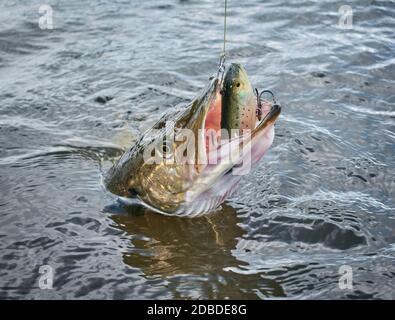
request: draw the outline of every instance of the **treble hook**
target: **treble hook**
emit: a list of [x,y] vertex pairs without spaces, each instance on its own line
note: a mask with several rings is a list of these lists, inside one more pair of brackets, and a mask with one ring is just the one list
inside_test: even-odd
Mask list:
[[257,88],[255,88],[255,94],[257,98],[257,111],[256,111],[259,122],[262,118],[262,104],[261,100],[262,94],[267,93],[271,94],[274,105],[278,105],[277,104],[275,96],[272,91],[268,90],[263,90],[260,94]]
[[217,77],[218,79],[221,73],[221,77],[220,84],[221,86],[223,81],[225,70],[225,54],[222,54],[220,58],[220,62],[217,75]]

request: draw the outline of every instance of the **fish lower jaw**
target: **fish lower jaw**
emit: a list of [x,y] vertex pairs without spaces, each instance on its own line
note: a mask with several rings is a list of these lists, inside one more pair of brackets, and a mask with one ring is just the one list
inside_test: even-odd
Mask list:
[[203,216],[203,215],[214,212],[221,209],[221,205],[232,193],[228,193],[222,196],[216,196],[208,199],[204,201],[200,201],[186,202],[180,205],[175,212],[167,212],[160,209],[151,205],[140,199],[134,198],[118,197],[120,202],[126,205],[139,205],[144,207],[152,211],[166,216],[191,218]]
[[236,183],[232,184],[230,188],[221,192],[217,192],[215,188],[207,191],[195,199],[190,201],[186,201],[180,204],[177,209],[173,212],[167,212],[158,208],[153,206],[139,198],[132,199],[128,198],[120,198],[121,202],[137,205],[135,204],[141,205],[157,213],[168,216],[179,217],[193,218],[202,216],[206,214],[214,212],[221,209],[221,204],[225,202],[228,197],[230,197],[235,190],[238,180]]
[[198,200],[188,203],[181,205],[177,211],[170,215],[174,216],[185,217],[191,218],[199,217],[208,213],[217,211],[221,209],[221,204],[223,204],[228,197],[232,194],[234,190],[230,190],[223,195],[215,196],[205,199],[204,201]]

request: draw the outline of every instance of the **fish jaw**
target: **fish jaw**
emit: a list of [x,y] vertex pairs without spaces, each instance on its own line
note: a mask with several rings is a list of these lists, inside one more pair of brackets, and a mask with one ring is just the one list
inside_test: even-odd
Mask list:
[[[107,173],[104,179],[104,183],[107,189],[112,193],[123,198],[137,198],[148,205],[168,214],[174,213],[186,200],[186,193],[193,185],[197,177],[206,165],[206,153],[204,132],[206,119],[210,109],[221,103],[220,88],[220,78],[217,76],[212,78],[209,84],[198,97],[189,104],[172,113],[165,114],[154,126],[142,134],[134,146],[127,150]],[[168,132],[173,130],[173,135],[177,136],[177,132],[183,129],[187,129],[193,133],[194,150],[192,163],[170,164],[166,161],[159,163],[147,163],[143,155],[146,150],[165,140],[172,133]],[[174,150],[178,150],[180,143],[175,141],[171,141]],[[167,123],[172,123],[172,128],[168,127]],[[214,117],[213,121],[218,121],[218,117]]]
[[[216,154],[207,151],[207,143],[206,130],[212,129],[218,133],[221,125],[221,109],[223,97],[220,93],[220,78],[213,79],[200,96],[174,115],[164,117],[152,128],[143,134],[136,144],[124,154],[109,172],[105,180],[106,187],[113,193],[124,198],[137,198],[144,205],[157,212],[164,214],[191,217],[201,215],[213,210],[219,206],[236,190],[237,185],[245,171],[240,170],[240,164],[249,161],[250,168],[256,165],[273,142],[274,134],[274,123],[280,111],[272,112],[271,106],[266,106],[263,111],[270,115],[260,122],[247,134],[241,134],[225,142],[221,142],[221,134],[216,134],[215,138],[219,143]],[[194,164],[169,164],[165,163],[149,165],[143,161],[141,153],[149,144],[152,140],[164,138],[168,133],[164,125],[164,121],[173,121],[175,129],[189,129],[194,133],[195,149]],[[252,107],[256,108],[255,102],[249,102]],[[226,158],[232,154],[232,161]],[[174,142],[175,151],[179,146]],[[156,137],[152,138],[154,130]],[[214,158],[218,161],[211,162]]]
[[274,140],[275,131],[274,126],[276,120],[281,112],[281,107],[277,105],[273,106],[267,104],[262,107],[264,118],[256,126],[254,130],[245,132],[244,134],[223,142],[221,147],[213,152],[208,157],[212,162],[204,168],[195,182],[193,189],[188,190],[185,201],[190,204],[190,208],[185,208],[186,211],[198,215],[205,212],[200,210],[211,210],[225,201],[228,197],[232,195],[242,177],[250,172],[258,163],[271,146]]

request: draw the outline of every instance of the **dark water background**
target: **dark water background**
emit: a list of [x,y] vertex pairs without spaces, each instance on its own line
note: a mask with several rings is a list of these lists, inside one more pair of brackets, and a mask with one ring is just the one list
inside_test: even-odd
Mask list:
[[[353,8],[353,30],[338,28],[340,1],[229,1],[228,62],[239,61],[245,66],[255,87],[274,90],[284,108],[277,125],[274,145],[255,171],[243,179],[237,192],[218,213],[195,219],[166,218],[142,208],[122,208],[101,187],[102,174],[142,130],[175,104],[191,99],[207,82],[209,76],[215,72],[222,44],[222,1],[75,1],[47,1],[54,9],[54,30],[41,30],[38,26],[40,0],[0,2],[0,298],[234,298],[253,299],[278,298],[395,298],[395,145],[395,4],[391,1],[346,1]],[[52,291],[39,289],[39,268],[42,264],[51,266],[55,273]],[[353,269],[353,290],[339,290],[339,267],[347,264]]]

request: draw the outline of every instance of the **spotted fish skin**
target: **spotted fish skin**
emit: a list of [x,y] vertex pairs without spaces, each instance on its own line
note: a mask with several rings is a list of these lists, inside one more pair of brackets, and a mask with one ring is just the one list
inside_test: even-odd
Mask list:
[[237,134],[237,129],[241,130],[246,129],[254,130],[256,123],[256,99],[252,87],[245,70],[241,64],[236,63],[232,63],[226,73],[223,84],[222,97],[221,128],[227,130],[229,135],[236,132]]

